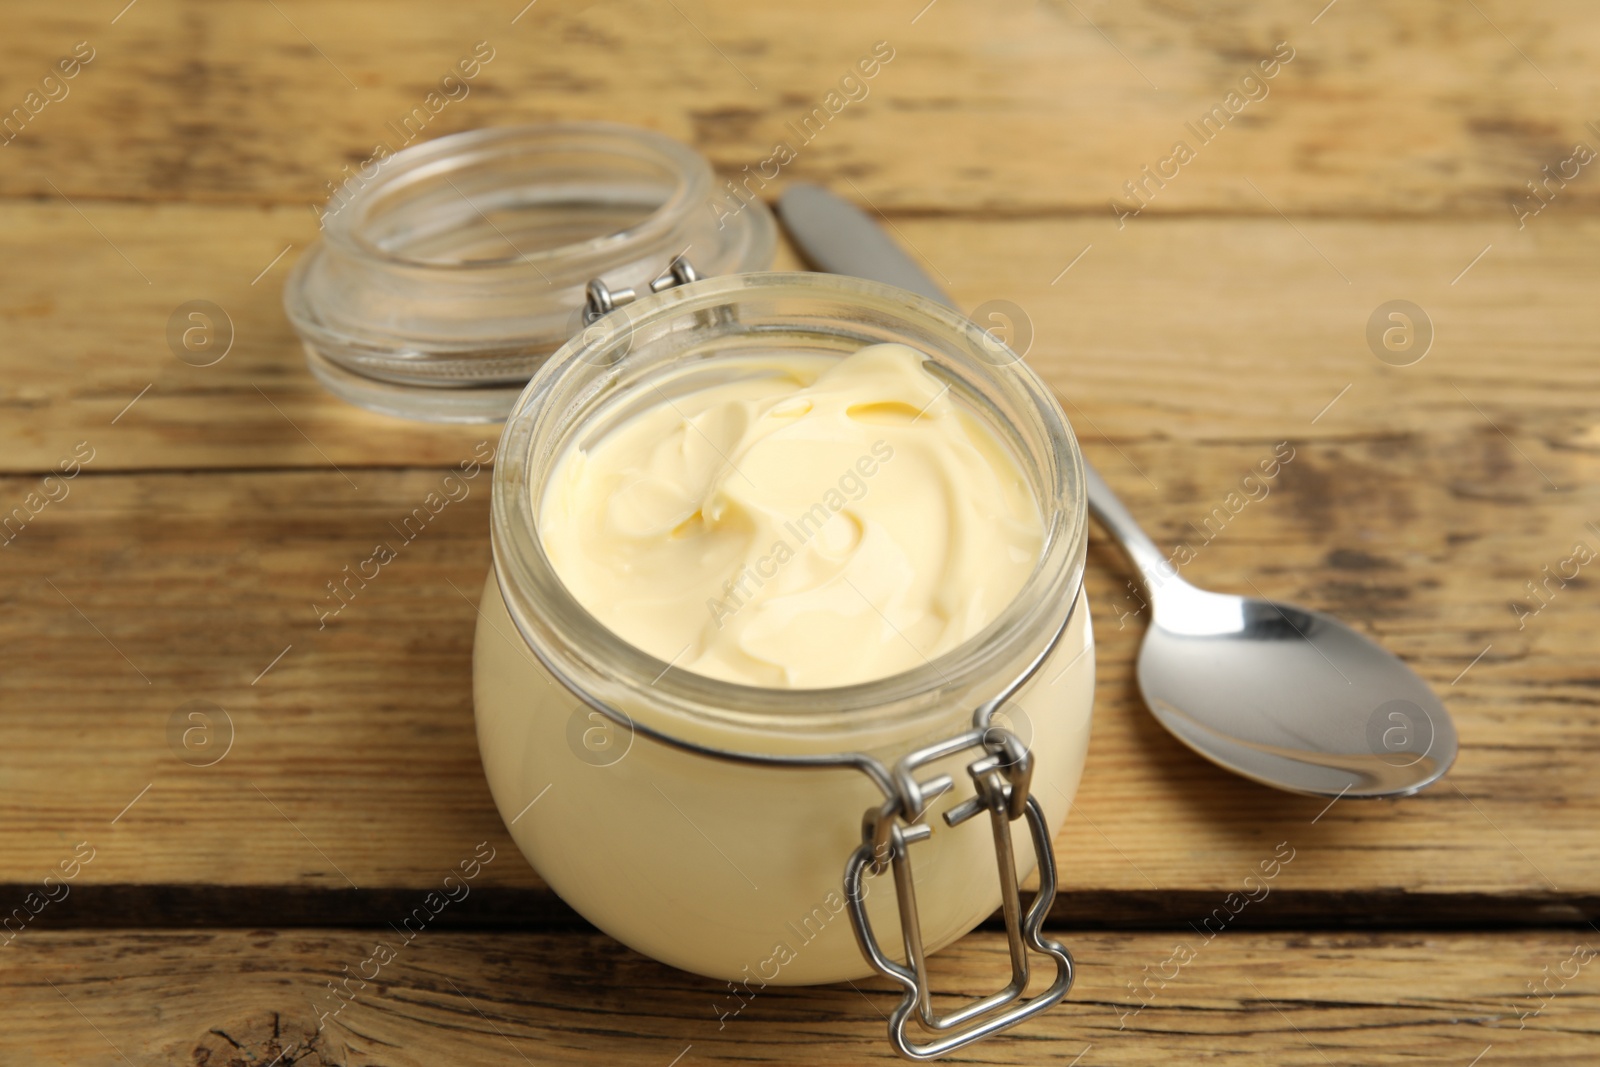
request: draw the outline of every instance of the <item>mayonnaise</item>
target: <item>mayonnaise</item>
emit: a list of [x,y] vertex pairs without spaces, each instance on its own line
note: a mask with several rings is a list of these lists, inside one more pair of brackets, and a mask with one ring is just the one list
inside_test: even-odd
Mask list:
[[1044,525],[1033,494],[1010,448],[923,366],[924,356],[901,344],[878,344],[847,356],[725,357],[719,382],[674,395],[670,382],[608,431],[578,443],[557,460],[540,503],[538,533],[556,573],[583,606],[614,633],[665,662],[714,678],[768,688],[823,688],[869,681],[920,666],[977,634],[1017,596],[1040,555]]

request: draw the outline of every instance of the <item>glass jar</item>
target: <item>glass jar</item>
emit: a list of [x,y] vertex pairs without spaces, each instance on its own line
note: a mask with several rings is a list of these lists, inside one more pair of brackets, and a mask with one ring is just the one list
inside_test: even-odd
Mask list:
[[[958,312],[900,289],[830,274],[768,273],[706,279],[650,295],[600,318],[543,366],[516,403],[499,445],[492,496],[493,570],[485,586],[475,643],[474,690],[481,753],[496,804],[521,851],[560,897],[606,933],[659,961],[729,982],[728,1013],[767,984],[826,983],[886,972],[908,990],[890,1028],[906,1055],[939,1054],[1030,1013],[1018,987],[941,1020],[930,1013],[921,956],[957,939],[1001,907],[1017,953],[1056,955],[1059,993],[1071,980],[1067,951],[1039,934],[1048,894],[1022,916],[1014,888],[1042,850],[1041,881],[1055,891],[1048,843],[1067,813],[1086,756],[1093,691],[1092,633],[1082,587],[1086,541],[1085,478],[1077,443],[1053,395],[1015,355]],[[537,534],[539,507],[554,462],[574,441],[601,434],[641,404],[728,379],[731,357],[797,352],[841,358],[867,344],[901,341],[926,355],[926,367],[1010,446],[1038,501],[1046,531],[1032,577],[1005,611],[974,638],[914,669],[867,683],[829,689],[781,690],[739,685],[683,671],[624,642],[580,606],[555,573]],[[944,1039],[918,1046],[903,1031],[913,1014]],[[905,948],[885,953],[877,934],[898,929]]]
[[597,278],[614,288],[645,286],[674,258],[684,255],[706,277],[770,268],[776,231],[770,213],[752,194],[737,197],[719,184],[707,160],[689,147],[652,131],[594,122],[491,128],[448,135],[369,162],[350,175],[321,214],[324,236],[298,261],[285,286],[285,310],[303,341],[311,371],[331,392],[366,408],[400,416],[447,422],[501,421],[541,362],[582,328],[586,285]]

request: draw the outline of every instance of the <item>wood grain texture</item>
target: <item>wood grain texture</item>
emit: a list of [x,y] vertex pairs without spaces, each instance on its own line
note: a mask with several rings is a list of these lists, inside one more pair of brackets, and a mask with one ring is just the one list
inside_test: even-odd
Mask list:
[[[1175,441],[1459,437],[1493,450],[1510,443],[1527,492],[1568,492],[1600,471],[1594,339],[1600,332],[1600,309],[1593,300],[1592,252],[1600,220],[1550,215],[1520,234],[1512,222],[1375,222],[1256,219],[1142,220],[1121,231],[1103,221],[902,219],[896,231],[970,311],[1029,344],[1028,358],[1068,403],[1067,412],[1085,441]],[[316,232],[309,214],[193,205],[102,205],[91,208],[108,244],[70,207],[0,203],[0,367],[7,432],[0,470],[46,472],[80,440],[96,447],[95,470],[451,465],[487,432],[479,428],[431,426],[366,413],[327,394],[312,377],[280,305],[283,274]],[[234,348],[214,366],[194,367],[175,359],[166,342],[167,322],[181,303],[212,300],[233,320]],[[1433,349],[1416,365],[1396,368],[1375,358],[1365,336],[1376,308],[1399,297],[1420,304],[1433,322]],[[1468,478],[1482,454],[1474,443],[1459,466]],[[292,245],[288,255],[252,285],[277,253]],[[1150,485],[1162,485],[1164,474],[1141,465]],[[118,248],[152,280],[145,286]],[[779,266],[799,266],[786,249]]]
[[[496,51],[465,97],[431,118],[426,136],[485,125],[560,119],[609,119],[649,126],[695,143],[730,173],[771,157],[776,140],[793,141],[799,153],[787,176],[856,184],[863,195],[888,210],[1109,214],[1109,201],[1185,139],[1198,154],[1154,199],[1151,213],[1193,212],[1417,215],[1446,212],[1510,217],[1509,200],[1585,139],[1594,147],[1595,47],[1600,14],[1579,0],[1463,5],[1440,0],[1404,5],[1297,3],[1048,2],[998,7],[966,0],[867,6],[841,1],[757,10],[736,0],[700,0],[668,5],[639,0],[531,7],[483,0],[451,5],[370,0],[142,4],[110,24],[122,4],[109,0],[83,9],[27,13],[27,29],[0,42],[11,107],[79,39],[98,50],[65,99],[48,105],[7,149],[0,193],[25,196],[291,204],[303,211],[347,163],[359,164],[411,109],[481,40]],[[881,39],[895,58],[806,145],[791,132]],[[1295,58],[1207,145],[1186,128],[1225,100],[1282,40]],[[1600,203],[1600,184],[1588,176],[1560,194],[1591,209]]]
[[[1195,549],[1185,575],[1202,585],[1290,598],[1347,617],[1408,660],[1448,699],[1463,745],[1451,777],[1416,799],[1327,805],[1250,786],[1189,755],[1140,705],[1131,667],[1145,620],[1118,559],[1097,538],[1087,580],[1099,638],[1095,733],[1078,802],[1057,844],[1064,890],[1053,916],[1081,965],[1072,1004],[959,1059],[994,1063],[1541,1064],[1590,1062],[1600,1042],[1590,924],[1600,913],[1600,713],[1599,604],[1590,575],[1551,580],[1579,542],[1600,551],[1600,308],[1593,299],[1600,184],[1591,164],[1530,199],[1529,184],[1600,139],[1600,10],[1576,0],[1205,5],[1182,0],[766,6],[715,0],[425,4],[422,0],[99,0],[82,7],[0,4],[0,120],[37,110],[0,150],[0,772],[0,1062],[287,1065],[888,1061],[882,985],[763,992],[731,1020],[727,988],[644,960],[578,922],[516,854],[484,787],[471,720],[472,605],[488,562],[486,474],[324,629],[325,589],[499,428],[430,427],[366,414],[327,396],[310,376],[280,307],[283,277],[317,234],[313,207],[482,40],[495,50],[469,93],[429,118],[423,136],[518,122],[615,118],[688,140],[733,177],[790,141],[797,156],[768,188],[816,180],[876,209],[959,301],[1005,331],[1062,397],[1087,452],[1161,543]],[[329,991],[479,841],[496,850],[474,888],[318,1034]],[[1365,336],[1375,308],[1397,298],[1422,305],[1436,332],[1426,359],[1402,368],[1376,359]],[[199,298],[226,309],[234,346],[211,368],[180,363],[165,338],[174,309]],[[939,989],[987,992],[1005,954],[989,929],[935,958]],[[793,130],[880,40],[895,50],[868,88],[803,145]],[[1282,40],[1295,58],[1212,139],[1191,130]],[[1213,942],[1194,932],[1282,842],[1295,859]],[[1130,218],[1111,206],[1183,139],[1196,153]],[[1232,513],[1225,501],[1281,441],[1295,450],[1268,492]],[[41,106],[27,96],[79,40],[95,49],[62,98]],[[1197,958],[1160,985],[1178,943],[1198,944]],[[77,477],[44,479],[77,458]]]
[[[323,629],[316,606],[333,604],[325,586],[382,540],[399,545],[395,527],[441,480],[436,470],[315,472],[93,474],[92,467],[7,546],[0,593],[6,743],[0,751],[0,882],[23,892],[84,839],[99,850],[82,884],[318,890],[357,918],[370,903],[343,893],[425,885],[485,839],[508,854],[483,884],[535,892],[539,885],[507,841],[482,779],[472,724],[470,658],[476,594],[488,563],[486,472]],[[1413,799],[1359,803],[1285,797],[1230,776],[1183,750],[1142,708],[1131,666],[1143,624],[1116,557],[1097,541],[1088,580],[1100,645],[1096,724],[1078,807],[1058,843],[1064,872],[1063,918],[1095,919],[1087,903],[1140,894],[1113,917],[1179,922],[1205,914],[1283,840],[1300,855],[1252,921],[1287,921],[1323,909],[1372,921],[1570,921],[1600,908],[1596,707],[1600,669],[1586,651],[1600,614],[1592,589],[1575,582],[1521,628],[1509,604],[1544,563],[1560,559],[1600,507],[1593,488],[1544,491],[1504,440],[1476,431],[1301,442],[1271,489],[1203,544],[1195,530],[1272,443],[1132,441],[1089,446],[1162,540],[1198,546],[1186,574],[1205,585],[1271,593],[1348,616],[1413,664],[1448,699],[1464,742],[1458,765],[1446,783]],[[170,731],[192,700],[226,709],[234,731],[226,757],[206,768]],[[566,914],[551,898],[532,892],[524,922]],[[6,477],[0,489],[15,499],[38,480]],[[46,925],[80,922],[65,908],[40,916]],[[1162,479],[1158,489],[1121,466],[1130,461]],[[224,909],[219,921],[263,921]]]
[[[452,934],[425,930],[408,944],[383,928],[369,931],[56,934],[17,940],[0,975],[10,1018],[0,1037],[0,1057],[15,1065],[111,1063],[259,1067],[277,1058],[309,1067],[457,1063],[522,1065],[795,1062],[842,1064],[893,1063],[882,1018],[896,998],[880,981],[802,989],[752,986],[738,999],[721,983],[664,968],[598,936]],[[1123,1065],[1208,1061],[1293,1067],[1473,1062],[1537,1065],[1589,1062],[1600,1037],[1600,1000],[1595,991],[1593,942],[1563,931],[1508,934],[1396,935],[1224,934],[1207,943],[1187,934],[1194,957],[1180,967],[1166,964],[1185,934],[1075,934],[1068,937],[1080,968],[1069,1002],[976,1050],[981,1063]],[[1003,938],[987,934],[964,941],[935,960],[937,988],[969,996],[994,988],[1006,963]],[[382,968],[371,963],[377,942],[387,940],[395,957]],[[335,982],[354,997],[347,1001],[328,989]],[[1147,974],[1177,974],[1162,986]],[[975,1062],[970,1051],[951,1062]]]

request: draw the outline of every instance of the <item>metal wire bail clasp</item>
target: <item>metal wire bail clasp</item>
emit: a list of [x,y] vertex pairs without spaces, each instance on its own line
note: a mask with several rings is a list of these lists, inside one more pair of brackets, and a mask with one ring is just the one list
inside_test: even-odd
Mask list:
[[[904,987],[904,997],[889,1018],[890,1039],[901,1054],[915,1060],[932,1059],[1013,1026],[1063,1000],[1073,980],[1073,960],[1064,945],[1043,937],[1041,927],[1056,894],[1056,873],[1050,834],[1041,807],[1029,792],[1033,762],[1028,748],[1009,730],[988,724],[906,755],[893,770],[894,791],[881,807],[866,811],[862,841],[845,866],[846,901],[860,948],[876,970]],[[978,795],[946,811],[944,819],[952,828],[987,809],[994,838],[1012,969],[1011,982],[999,991],[945,1015],[934,1014],[912,875],[909,845],[929,838],[934,829],[922,820],[930,804],[954,785],[948,774],[921,783],[913,775],[917,768],[969,748],[979,748],[986,753],[967,767]],[[903,965],[887,957],[877,942],[864,907],[863,880],[867,873],[878,874],[891,867],[893,872],[907,963]],[[1010,824],[1019,817],[1027,820],[1037,858],[1040,890],[1025,915],[1022,911]],[[1031,998],[1021,1000],[1029,982],[1030,951],[1055,961],[1056,975],[1051,987]],[[925,1043],[913,1042],[905,1032],[913,1014],[923,1030],[939,1036]]]
[[[590,325],[617,307],[633,302],[639,295],[632,289],[611,290],[599,277],[589,282],[586,288],[586,300],[584,314],[584,325]],[[690,262],[681,255],[674,258],[667,271],[655,278],[649,286],[651,292],[656,293],[698,280],[700,276]]]

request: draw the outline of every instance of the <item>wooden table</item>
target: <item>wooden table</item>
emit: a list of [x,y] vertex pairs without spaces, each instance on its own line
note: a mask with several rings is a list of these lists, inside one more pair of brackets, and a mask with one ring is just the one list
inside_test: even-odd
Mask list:
[[[279,303],[285,272],[318,233],[312,206],[482,40],[495,52],[469,93],[432,114],[426,136],[491,124],[604,117],[652,127],[695,144],[729,175],[759,162],[882,40],[894,56],[780,175],[825,183],[878,210],[966,306],[1009,299],[1032,321],[1030,361],[1061,393],[1087,452],[1162,542],[1199,545],[1189,575],[1204,586],[1281,596],[1349,618],[1412,663],[1449,701],[1463,745],[1452,775],[1413,800],[1327,804],[1250,786],[1189,755],[1140,707],[1131,665],[1143,624],[1120,561],[1097,539],[1087,577],[1100,642],[1095,734],[1079,800],[1057,845],[1066,885],[1052,919],[1082,965],[1070,1004],[961,1058],[996,1063],[1577,1064],[1600,1054],[1599,904],[1600,598],[1575,549],[1600,553],[1599,301],[1600,175],[1573,156],[1600,147],[1600,11],[1583,3],[1159,3],[818,3],[770,9],[722,0],[431,4],[418,0],[95,0],[78,6],[8,4],[0,37],[0,106],[25,108],[0,151],[0,505],[11,518],[0,553],[0,905],[13,917],[0,956],[0,1061],[10,1064],[854,1063],[887,1061],[884,984],[769,992],[719,1026],[719,984],[644,960],[582,924],[517,856],[485,789],[473,733],[469,667],[475,592],[488,564],[486,486],[439,517],[387,578],[320,631],[312,602],[495,427],[433,427],[374,416],[330,398],[311,379]],[[379,935],[483,841],[496,852],[473,890],[317,1035],[317,1007]],[[233,344],[213,366],[174,359],[168,318],[192,299],[225,309]],[[941,989],[980,992],[1005,966],[1001,935],[988,928],[938,958]],[[1434,333],[1424,359],[1368,346],[1368,319],[1401,298],[1422,307]],[[1295,859],[1212,940],[1194,930],[1283,842]],[[1295,454],[1261,499],[1225,505],[1254,464],[1285,441]],[[212,709],[213,735],[184,737],[194,709]],[[81,41],[72,79],[39,85]]]

